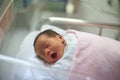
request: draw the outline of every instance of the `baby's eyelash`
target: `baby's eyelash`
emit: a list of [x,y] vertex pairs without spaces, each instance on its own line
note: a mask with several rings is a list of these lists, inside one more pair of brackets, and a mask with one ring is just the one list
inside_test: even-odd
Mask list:
[[47,42],[46,46],[44,47],[48,48],[50,46],[50,42]]
[[49,41],[49,43],[48,41],[45,45],[45,48],[47,48],[51,46],[52,44],[53,43]]
[[52,42],[49,42],[48,45],[49,48],[52,44]]

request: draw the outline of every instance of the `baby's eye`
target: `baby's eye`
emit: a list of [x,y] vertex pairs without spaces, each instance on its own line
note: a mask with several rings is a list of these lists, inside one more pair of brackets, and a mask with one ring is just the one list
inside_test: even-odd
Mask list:
[[52,42],[48,42],[45,47],[48,48],[52,45]]
[[45,47],[48,48],[51,44],[52,43],[48,42]]

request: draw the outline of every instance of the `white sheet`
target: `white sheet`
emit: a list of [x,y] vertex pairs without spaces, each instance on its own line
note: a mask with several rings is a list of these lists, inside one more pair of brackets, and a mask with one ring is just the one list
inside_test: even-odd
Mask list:
[[[22,59],[25,60],[30,61],[30,62],[35,64],[40,67],[39,68],[27,67],[22,67],[23,70],[19,70],[20,66],[19,68],[20,65],[16,65],[16,69],[15,73],[16,73],[17,80],[65,80],[66,77],[68,73],[68,71],[70,68],[72,61],[72,57],[74,52],[74,48],[77,41],[76,36],[72,34],[68,33],[67,33],[63,30],[53,26],[49,25],[43,25],[40,31],[36,31],[32,32],[29,34],[28,35],[23,41],[20,48],[20,52],[18,53],[17,57]],[[34,51],[33,44],[34,40],[38,33],[42,32],[43,31],[48,29],[50,29],[57,32],[58,34],[62,35],[67,43],[67,45],[65,49],[63,58],[62,58],[53,65],[45,65],[42,61],[37,58],[35,53]],[[20,77],[21,74],[18,73],[21,73],[22,71],[22,75],[23,75],[24,72],[24,76],[21,76]]]

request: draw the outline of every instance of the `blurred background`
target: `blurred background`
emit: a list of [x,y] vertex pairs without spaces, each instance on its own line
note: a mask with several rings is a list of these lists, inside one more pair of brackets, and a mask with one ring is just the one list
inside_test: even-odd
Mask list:
[[[33,31],[38,30],[40,29],[41,25],[46,24],[52,24],[46,20],[50,17],[57,17],[68,18],[79,19],[94,23],[99,23],[115,25],[120,26],[120,0],[0,0],[0,54],[12,57],[16,57],[17,53],[19,52],[19,48],[21,43],[27,34],[28,34]],[[96,26],[96,27],[85,26],[77,25],[68,25],[64,23],[62,24],[56,24],[56,26],[57,26],[64,29],[71,28],[86,32],[93,33],[99,35],[99,32],[102,31],[99,36],[103,36],[118,40],[120,40],[120,28],[112,29],[114,28],[102,28],[102,29]],[[1,61],[0,62],[0,76],[6,73],[6,76],[10,76],[9,75],[13,69],[14,65],[7,64]],[[0,80],[8,80],[6,77],[2,78],[0,77]],[[9,69],[8,67],[9,65]]]

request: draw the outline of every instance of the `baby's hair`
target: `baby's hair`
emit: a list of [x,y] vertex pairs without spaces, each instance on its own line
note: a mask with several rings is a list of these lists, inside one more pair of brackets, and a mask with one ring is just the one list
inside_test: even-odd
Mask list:
[[35,47],[36,42],[40,35],[41,36],[43,34],[47,35],[49,37],[55,37],[56,35],[60,35],[54,31],[50,30],[45,30],[47,31],[44,31],[38,34],[34,41],[33,47],[34,45]]

